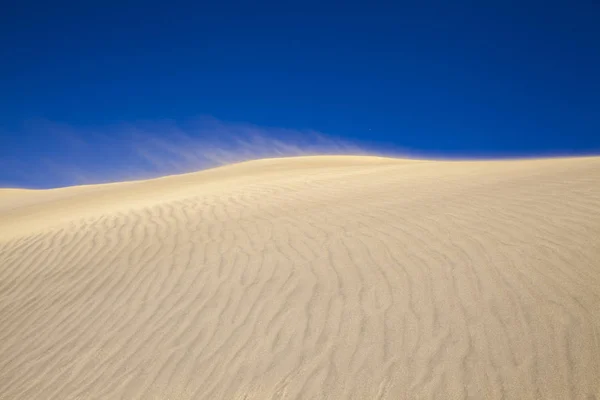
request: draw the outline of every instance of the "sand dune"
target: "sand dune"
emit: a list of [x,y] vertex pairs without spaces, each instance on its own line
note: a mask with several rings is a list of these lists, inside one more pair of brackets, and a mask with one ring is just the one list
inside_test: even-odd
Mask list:
[[600,158],[456,162],[409,161],[385,158],[334,156],[260,160],[196,173],[142,181],[38,191],[0,189],[0,399],[586,399],[600,399]]

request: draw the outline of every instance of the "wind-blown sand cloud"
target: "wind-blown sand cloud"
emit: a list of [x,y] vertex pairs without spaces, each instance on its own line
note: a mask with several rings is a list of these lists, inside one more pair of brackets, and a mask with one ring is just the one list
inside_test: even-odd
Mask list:
[[[93,128],[74,127],[49,121],[29,122],[25,132],[35,132],[37,137],[46,137],[44,143],[30,143],[26,148],[16,149],[10,158],[0,159],[7,167],[4,171],[11,171],[11,182],[29,182],[33,177],[44,176],[33,186],[48,185],[52,187],[101,183],[150,178],[196,171],[231,163],[263,158],[323,154],[373,154],[372,149],[311,130],[299,130],[270,127],[262,127],[247,123],[234,123],[222,121],[211,117],[203,117],[183,123],[168,121],[144,121]],[[25,162],[22,154],[39,153],[39,157]]]
[[[136,182],[71,187],[47,191],[0,190],[0,399],[197,399],[592,399],[600,397],[600,157],[535,160],[443,162],[372,157],[320,156],[257,160],[194,173]],[[181,143],[152,143],[168,152],[175,152],[183,164],[163,164],[164,157],[147,159],[159,169],[184,169],[197,162],[195,150],[180,158]],[[227,151],[215,161],[230,160]]]

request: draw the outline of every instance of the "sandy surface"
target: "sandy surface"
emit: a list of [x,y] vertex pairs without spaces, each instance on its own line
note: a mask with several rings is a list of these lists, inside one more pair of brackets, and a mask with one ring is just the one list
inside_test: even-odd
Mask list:
[[583,158],[481,162],[436,162],[340,156],[261,160],[196,173],[152,180],[41,191],[0,190],[0,399],[429,399],[600,399],[600,158]]

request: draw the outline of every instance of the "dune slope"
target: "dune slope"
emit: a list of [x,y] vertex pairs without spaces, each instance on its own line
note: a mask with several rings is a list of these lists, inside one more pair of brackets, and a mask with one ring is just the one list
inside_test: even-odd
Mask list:
[[464,399],[600,399],[600,157],[537,160],[437,162],[342,156],[260,160],[196,173],[151,180],[40,191],[0,190],[0,399]]

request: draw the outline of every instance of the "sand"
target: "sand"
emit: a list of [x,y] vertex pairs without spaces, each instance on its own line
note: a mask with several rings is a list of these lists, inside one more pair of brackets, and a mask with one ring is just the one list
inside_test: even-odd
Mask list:
[[160,179],[39,191],[0,189],[0,399],[600,399],[600,157],[497,161],[420,161],[372,157],[326,156],[260,160]]

